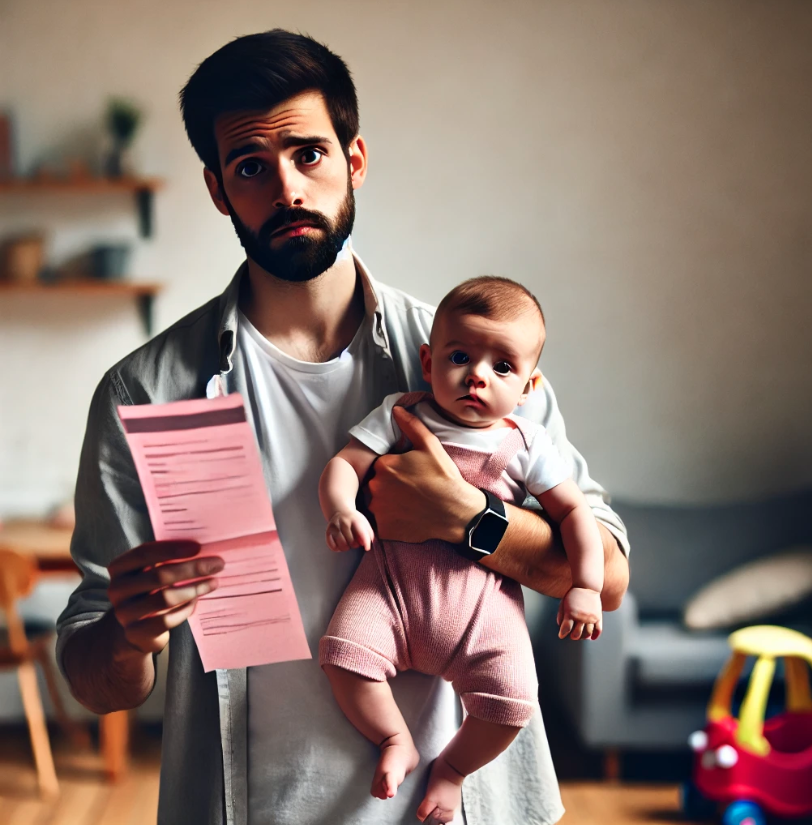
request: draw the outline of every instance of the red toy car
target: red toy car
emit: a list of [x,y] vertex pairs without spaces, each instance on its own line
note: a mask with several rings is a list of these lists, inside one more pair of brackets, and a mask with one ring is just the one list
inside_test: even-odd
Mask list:
[[[812,699],[808,665],[812,665],[812,640],[800,633],[782,627],[756,626],[737,631],[728,638],[733,653],[716,682],[708,709],[706,729],[693,733],[689,741],[696,754],[692,781],[682,787],[682,809],[689,819],[705,818],[721,807],[723,825],[765,825],[765,813],[784,818],[812,816]],[[777,658],[783,658],[787,698],[784,712],[765,721],[767,701]],[[737,719],[731,715],[732,697],[748,655],[756,657],[747,691]]]

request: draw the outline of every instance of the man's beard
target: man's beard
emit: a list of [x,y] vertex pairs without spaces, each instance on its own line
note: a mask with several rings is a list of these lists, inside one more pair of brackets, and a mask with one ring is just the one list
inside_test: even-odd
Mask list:
[[[229,212],[236,233],[248,257],[266,271],[279,279],[294,282],[305,282],[316,278],[332,266],[353,228],[355,215],[355,201],[351,182],[349,178],[347,192],[336,217],[332,222],[322,213],[299,207],[287,207],[280,210],[255,233],[244,224],[226,199]],[[307,234],[289,238],[277,249],[271,248],[271,237],[273,233],[283,227],[299,221],[304,221],[320,230],[318,238]]]

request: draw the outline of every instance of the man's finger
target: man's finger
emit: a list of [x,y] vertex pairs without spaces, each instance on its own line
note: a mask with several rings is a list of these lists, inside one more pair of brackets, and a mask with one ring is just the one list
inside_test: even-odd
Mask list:
[[221,557],[205,557],[189,561],[162,564],[145,571],[115,576],[111,581],[109,592],[111,602],[115,605],[141,594],[147,594],[164,587],[171,587],[183,582],[189,582],[208,577],[221,571],[226,564]]
[[117,619],[122,626],[127,627],[154,615],[178,608],[216,589],[218,585],[217,581],[213,579],[205,579],[194,584],[177,587],[164,588],[148,596],[134,599],[124,603],[115,608],[115,614]]
[[441,445],[439,441],[420,419],[401,406],[395,406],[393,409],[393,417],[405,436],[409,439],[415,449],[423,449],[432,450]]
[[133,624],[125,629],[125,635],[130,643],[147,652],[157,652],[163,649],[165,642],[161,644],[159,640],[162,635],[185,621],[194,611],[196,602],[191,602],[160,615],[148,618]]
[[202,546],[195,541],[187,540],[165,541],[148,542],[122,554],[113,561],[108,567],[111,576],[116,576],[153,566],[158,564],[192,558],[200,552]]

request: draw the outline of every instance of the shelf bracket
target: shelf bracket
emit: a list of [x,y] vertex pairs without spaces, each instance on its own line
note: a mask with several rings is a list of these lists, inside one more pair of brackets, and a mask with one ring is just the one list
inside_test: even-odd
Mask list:
[[153,231],[153,193],[152,189],[146,188],[140,188],[135,191],[136,204],[138,213],[139,229],[141,237],[147,238],[152,237]]
[[154,296],[150,294],[143,294],[136,297],[139,315],[145,332],[148,338],[152,338],[153,324],[153,316]]

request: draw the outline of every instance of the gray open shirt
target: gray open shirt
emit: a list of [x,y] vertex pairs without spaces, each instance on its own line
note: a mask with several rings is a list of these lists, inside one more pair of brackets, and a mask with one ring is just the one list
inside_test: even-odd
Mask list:
[[[83,625],[98,619],[109,609],[107,565],[118,555],[153,538],[146,505],[116,410],[117,405],[160,403],[205,396],[210,377],[220,374],[228,391],[246,393],[244,369],[236,345],[239,286],[248,269],[243,264],[224,293],[193,312],[112,367],[102,379],[92,399],[76,489],[77,524],[72,543],[72,555],[84,576],[58,621],[58,661],[68,637]],[[171,631],[166,697],[158,822],[167,825],[247,825],[247,671],[238,669],[205,674],[187,622]],[[467,779],[462,790],[467,825],[492,825],[496,822],[541,825],[557,821],[564,812],[541,716],[539,712],[504,755]],[[428,340],[434,309],[372,279],[358,257],[357,269],[376,305],[372,334],[386,393],[424,389],[418,355],[420,345]],[[568,441],[552,389],[547,382],[521,413],[544,425],[563,456],[572,462],[574,477],[598,519],[617,537],[625,552],[629,552],[624,525],[611,509],[605,492],[589,475],[585,461]]]

